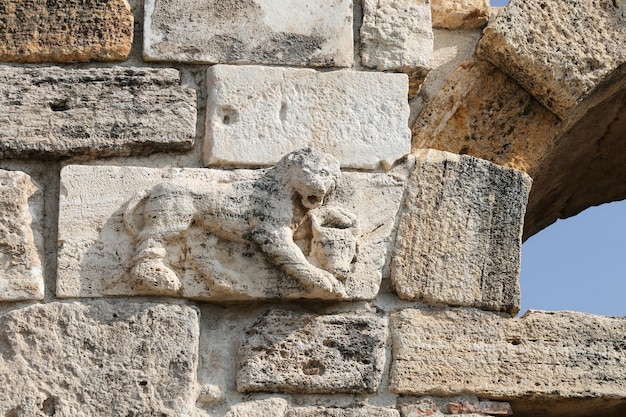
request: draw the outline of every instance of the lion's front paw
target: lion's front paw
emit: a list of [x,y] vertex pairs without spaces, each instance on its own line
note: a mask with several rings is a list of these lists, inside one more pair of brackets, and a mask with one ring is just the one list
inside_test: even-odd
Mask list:
[[307,285],[311,296],[319,296],[325,298],[332,294],[334,299],[338,297],[336,296],[345,297],[346,295],[344,285],[332,274],[330,272],[320,269],[315,275],[314,279]]
[[181,283],[177,274],[160,259],[152,259],[148,258],[138,261],[130,271],[132,279],[133,288],[138,291],[145,294],[166,295],[176,295],[181,288]]

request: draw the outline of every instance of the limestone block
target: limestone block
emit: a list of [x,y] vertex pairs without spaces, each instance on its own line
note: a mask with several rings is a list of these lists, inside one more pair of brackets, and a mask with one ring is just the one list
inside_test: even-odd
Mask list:
[[179,71],[168,69],[127,68],[120,67],[87,69],[18,67],[0,66],[0,157],[54,157],[72,155],[124,155],[151,152],[157,150],[179,150],[191,148],[195,139],[196,117],[196,92],[180,85]]
[[391,408],[368,406],[362,406],[364,407],[342,408],[318,407],[304,407],[292,408],[286,413],[285,417],[401,417],[397,410]]
[[217,301],[288,298],[371,299],[377,294],[388,257],[396,215],[403,194],[405,177],[395,169],[387,174],[340,173],[338,163],[327,155],[306,149],[287,154],[274,168],[267,170],[154,169],[135,167],[91,166],[66,166],[61,174],[57,295],[63,297],[88,297],[110,295],[162,294]]
[[145,0],[144,59],[150,61],[173,61],[203,63],[241,63],[274,64],[328,67],[326,66],[348,67],[352,65],[353,59],[352,16],[352,0],[254,0],[234,1],[212,0]]
[[625,345],[626,318],[603,317],[573,312],[552,312],[530,311],[519,319],[508,319],[493,313],[468,308],[448,311],[423,311],[408,309],[391,315],[390,324],[393,345],[390,378],[390,389],[397,394],[417,395],[428,394],[439,395],[474,394],[481,397],[494,399],[531,397],[535,400],[575,398],[624,398],[626,394]]
[[44,299],[44,285],[42,269],[43,245],[41,230],[42,225],[41,221],[43,204],[40,191],[28,174],[18,171],[10,171],[0,170],[0,301]]
[[0,61],[27,62],[31,63],[48,62],[120,61],[125,59],[130,52],[133,38],[133,14],[126,0],[83,1],[77,0],[59,0],[51,1],[41,0],[19,1],[3,0],[0,5]]
[[422,111],[413,127],[412,149],[433,148],[450,152],[470,155],[527,172],[546,156],[552,148],[561,123],[555,115],[546,109],[522,88],[489,63],[473,60],[469,60],[464,63],[450,76],[445,85],[426,106]]
[[236,380],[238,392],[336,393],[351,393],[374,392],[380,384],[385,363],[385,346],[387,334],[387,325],[385,320],[369,313],[349,313],[321,316],[272,309],[246,332],[246,338],[239,352],[239,367]]
[[494,22],[487,27],[479,46],[478,53],[516,81],[546,107],[562,118],[566,117],[574,107],[596,89],[626,62],[626,6],[621,2],[610,0],[591,0],[578,2],[551,0],[538,2],[521,0],[512,0],[507,7],[501,10]]
[[416,153],[416,167],[409,178],[406,195],[400,217],[392,265],[391,282],[401,298],[440,304],[473,306],[516,314],[519,309],[520,298],[519,279],[523,220],[531,184],[531,178],[523,172],[493,164],[473,157],[432,150],[423,150]]
[[490,14],[490,4],[489,0],[431,0],[432,20],[432,24],[434,28],[455,29],[462,29],[481,28],[487,25]]
[[250,401],[238,404],[234,406],[226,413],[225,417],[283,417],[287,409],[288,405],[287,401],[281,398],[270,398],[265,400]]
[[494,416],[499,415],[512,415],[513,412],[509,403],[507,402],[479,401],[472,402],[452,402],[448,404],[448,412],[452,414],[476,413],[480,413]]
[[408,127],[407,76],[403,74],[386,74],[345,70],[321,73],[308,69],[293,69],[251,66],[231,66],[217,65],[208,70],[207,138],[205,142],[204,154],[205,164],[245,165],[249,166],[272,165],[284,154],[304,146],[310,146],[334,156],[345,167],[364,169],[388,168],[395,160],[408,153],[410,143]]
[[159,304],[110,304],[101,301],[89,303],[53,303],[33,305],[0,316],[0,386],[0,413],[4,416],[74,416],[78,417],[147,415],[190,416],[195,403],[195,387],[199,330],[197,310],[186,306]]
[[363,24],[361,28],[361,56],[363,65],[380,70],[394,70],[410,73],[430,69],[430,59],[433,52],[433,35],[429,0],[363,0]]

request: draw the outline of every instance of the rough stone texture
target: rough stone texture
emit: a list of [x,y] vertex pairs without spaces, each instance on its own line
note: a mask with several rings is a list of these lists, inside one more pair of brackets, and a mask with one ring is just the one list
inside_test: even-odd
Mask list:
[[370,313],[349,313],[321,316],[277,310],[269,312],[247,331],[247,337],[239,352],[239,368],[237,374],[237,389],[241,392],[263,391],[297,393],[352,393],[375,392],[381,380],[385,362],[385,345],[387,334],[386,321]]
[[422,72],[430,68],[430,58],[433,52],[433,35],[429,0],[363,0],[363,24],[361,28],[361,56],[363,65],[380,70],[391,70],[409,73]]
[[348,0],[299,0],[295,1],[259,0],[231,1],[217,0],[146,0],[144,34],[144,59],[149,60],[206,63],[244,63],[347,67],[353,64],[352,15],[352,2]]
[[178,71],[171,69],[125,68],[120,67],[87,69],[16,67],[0,66],[0,126],[0,157],[54,157],[79,154],[106,156],[150,152],[156,150],[179,150],[191,148],[195,139],[196,117],[196,92],[181,86]]
[[26,62],[30,63],[49,62],[118,61],[125,59],[130,52],[133,38],[133,15],[127,0],[105,0],[101,1],[59,0],[54,1],[38,0],[21,1],[3,0],[0,3],[0,61]]
[[260,400],[241,403],[234,406],[229,410],[224,417],[282,417],[284,416],[288,406],[288,402],[281,398],[270,398],[268,399]]
[[472,309],[462,309],[446,311],[424,311],[408,309],[392,314],[390,324],[393,345],[390,387],[392,392],[410,395],[455,395],[461,393],[471,393],[486,398],[532,397],[537,401],[546,399],[603,397],[624,399],[626,395],[626,372],[623,365],[626,360],[626,347],[624,341],[626,319],[597,316],[572,312],[550,312],[530,311],[519,319],[506,319],[496,314]]
[[493,164],[473,157],[432,150],[423,150],[416,153],[416,167],[410,176],[400,217],[392,264],[391,280],[399,297],[410,300],[422,300],[435,304],[464,305],[517,313],[519,309],[520,297],[519,280],[522,225],[531,181],[529,176],[523,172]]
[[315,407],[306,407],[292,408],[286,413],[285,417],[401,417],[398,411],[391,408],[368,406],[363,407],[345,408]]
[[562,124],[555,115],[546,109],[521,88],[489,63],[470,59],[460,66],[450,77],[444,86],[422,111],[413,127],[412,149],[431,148],[462,154],[467,154],[528,172],[542,160],[553,148],[557,133]]
[[44,283],[42,270],[43,244],[41,233],[42,209],[41,193],[28,174],[18,171],[10,171],[0,170],[0,301],[42,299],[44,295]]
[[432,20],[432,24],[434,28],[455,29],[462,29],[481,28],[487,25],[490,15],[490,4],[489,0],[431,0]]
[[[325,200],[322,207],[314,208],[323,195],[310,194],[318,200],[304,199],[309,208],[291,198],[291,191],[318,193],[315,175],[310,185],[299,181],[297,165],[287,166],[287,160],[279,169],[267,170],[152,169],[135,167],[69,166],[63,169],[61,177],[57,295],[63,297],[88,297],[109,295],[166,294],[214,301],[291,298],[370,299],[377,295],[390,248],[395,219],[403,193],[405,175],[395,169],[388,174],[342,173],[338,186]],[[180,286],[151,285],[136,278],[154,276],[148,269],[135,268],[143,257],[163,259],[165,270],[175,271],[174,281],[180,281]],[[329,175],[336,168],[323,169]]]
[[[544,105],[562,118],[568,116],[573,109],[591,93],[614,75],[626,62],[626,5],[623,1],[603,0],[568,1],[555,0],[537,1],[513,0],[498,15],[494,22],[487,27],[478,49],[478,53],[514,79]],[[623,78],[619,83],[624,84]]]
[[403,74],[389,74],[358,72],[348,70],[322,73],[307,69],[290,69],[266,67],[217,65],[208,70],[209,95],[207,109],[207,136],[204,146],[205,164],[246,165],[253,166],[274,164],[283,154],[304,146],[310,146],[334,156],[345,167],[364,169],[388,168],[395,160],[408,153],[410,146],[409,132],[407,125],[409,110],[407,102],[407,76]]
[[481,413],[491,415],[512,415],[513,413],[510,404],[506,402],[479,401],[475,402],[456,402],[448,404],[448,412],[452,414],[475,413]]
[[197,363],[198,316],[195,310],[188,306],[94,302],[89,304],[79,303],[53,303],[34,305],[0,316],[0,381],[0,412],[4,416],[143,416],[152,415],[175,416],[189,416],[195,404],[195,383]]

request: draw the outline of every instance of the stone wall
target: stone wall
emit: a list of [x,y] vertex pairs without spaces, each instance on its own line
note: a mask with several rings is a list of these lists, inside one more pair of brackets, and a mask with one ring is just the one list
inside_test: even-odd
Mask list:
[[10,417],[51,416],[337,417],[376,416],[622,416],[626,410],[626,319],[577,313],[533,311],[514,319],[520,308],[519,268],[522,240],[559,218],[572,215],[591,205],[625,197],[623,160],[626,6],[620,1],[513,1],[505,9],[490,8],[487,0],[198,0],[0,1],[0,388],[0,415]]

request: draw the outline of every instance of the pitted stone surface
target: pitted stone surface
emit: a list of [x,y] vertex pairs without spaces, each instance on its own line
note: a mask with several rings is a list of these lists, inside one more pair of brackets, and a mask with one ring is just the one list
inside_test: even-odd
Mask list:
[[454,395],[471,393],[484,398],[512,398],[532,397],[536,400],[605,397],[625,398],[626,394],[625,345],[626,318],[603,317],[573,312],[552,312],[530,311],[519,319],[508,319],[494,313],[471,309],[458,309],[446,311],[424,311],[409,309],[391,315],[390,323],[393,347],[390,386],[392,392],[409,395]]
[[[405,175],[394,170],[386,174],[343,172],[336,189],[329,193],[321,207],[308,209],[283,193],[296,188],[296,174],[278,177],[266,170],[155,169],[135,167],[93,166],[67,166],[62,170],[59,224],[59,245],[57,295],[63,297],[83,297],[152,294],[164,294],[215,301],[292,298],[369,299],[376,297],[392,244],[391,237],[404,188]],[[137,278],[152,276],[155,269],[162,270],[169,265],[180,285],[169,289],[138,282]],[[324,286],[307,286],[301,276],[315,270],[321,282],[336,283],[332,293]],[[154,259],[164,257],[164,267],[142,268],[138,262],[141,258]],[[277,245],[265,244],[261,234],[248,232],[274,226],[276,235],[269,234],[267,239]],[[192,201],[209,206],[195,208]],[[256,183],[270,187],[260,189],[252,185]],[[213,197],[224,204],[211,203]],[[220,207],[220,215],[210,207]]]
[[519,282],[522,227],[531,181],[527,174],[472,157],[433,150],[416,151],[416,167],[410,177],[400,217],[392,265],[391,282],[401,298],[439,304],[472,306],[515,313],[519,310],[520,296]]
[[6,171],[0,169],[0,301],[42,299],[44,295],[44,285],[42,269],[43,243],[41,234],[43,202],[38,188],[27,174],[19,171]]
[[430,69],[430,59],[433,52],[433,35],[429,0],[364,0],[363,5],[363,24],[361,28],[361,53],[363,65],[380,70],[396,70],[409,73]]
[[573,109],[596,89],[612,77],[626,62],[626,6],[622,1],[606,0],[571,1],[552,0],[540,1],[513,0],[498,15],[494,22],[486,28],[478,49],[479,54],[511,77],[549,109],[562,118],[568,116]]
[[52,303],[29,306],[0,316],[0,353],[0,412],[4,416],[29,416],[58,415],[79,417],[145,415],[190,416],[195,403],[195,388],[199,326],[197,311],[187,306],[158,304],[110,304],[103,302],[86,303]]
[[288,406],[288,402],[281,398],[270,398],[265,400],[250,401],[238,404],[230,408],[230,410],[226,413],[225,417],[284,417]]
[[490,4],[489,0],[431,0],[432,18],[432,26],[436,28],[453,29],[467,29],[484,27],[488,22],[490,14]]
[[403,74],[387,74],[346,70],[321,73],[308,69],[292,69],[251,66],[233,66],[217,65],[208,70],[209,95],[207,109],[207,136],[204,147],[205,164],[215,164],[254,166],[273,164],[284,154],[304,146],[309,146],[332,155],[345,167],[364,169],[388,168],[394,161],[407,153],[410,147],[410,133],[407,127],[409,111],[407,100],[408,87],[407,76]]
[[53,1],[39,0],[16,1],[2,0],[0,4],[0,61],[26,62],[30,63],[47,62],[121,61],[127,57],[130,52],[133,38],[133,15],[127,0],[86,1],[82,0],[57,0]]
[[385,360],[385,346],[387,327],[385,320],[369,313],[348,313],[322,316],[275,310],[265,315],[247,331],[247,336],[239,352],[239,368],[237,374],[237,390],[244,392],[332,393],[352,393],[375,392],[381,381]]
[[327,67],[328,66],[347,67],[352,65],[353,59],[352,18],[352,0],[247,0],[243,1],[205,0],[146,0],[145,9],[144,44],[144,59],[152,61],[174,61],[204,63],[241,63],[274,64]]
[[368,406],[363,407],[345,408],[317,407],[299,407],[289,409],[285,416],[286,417],[401,417],[398,411],[391,408]]
[[0,157],[54,157],[70,155],[124,155],[149,152],[157,150],[179,150],[191,148],[195,139],[196,119],[196,92],[180,85],[180,77],[178,71],[170,69],[126,68],[121,67],[88,69],[17,67],[0,66]]

